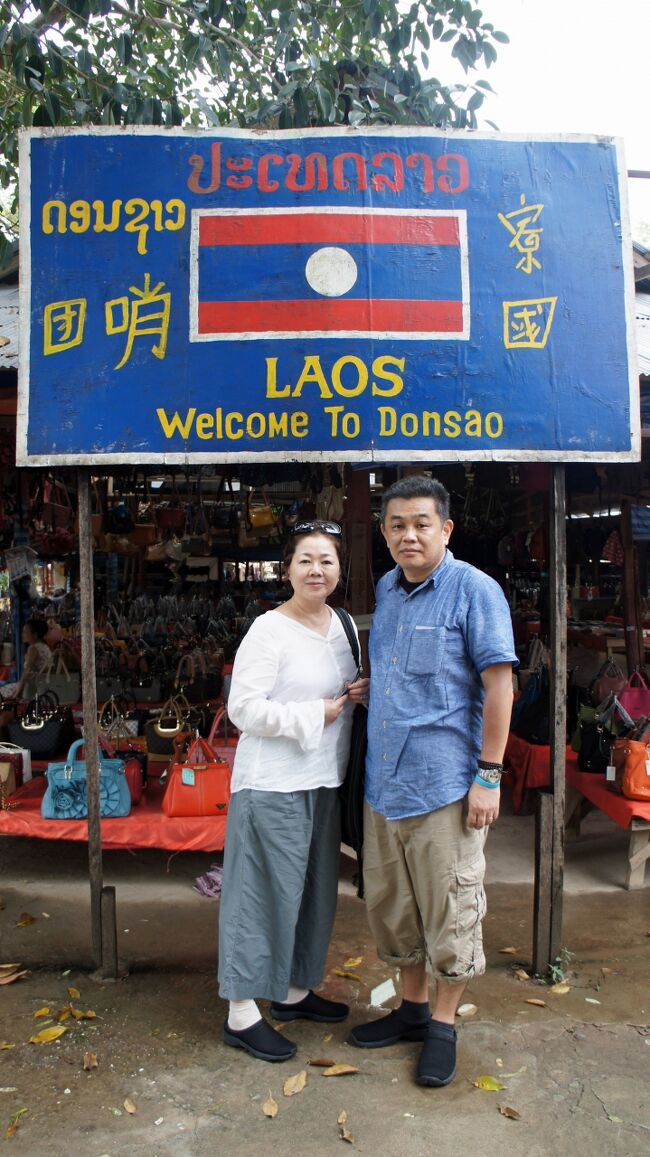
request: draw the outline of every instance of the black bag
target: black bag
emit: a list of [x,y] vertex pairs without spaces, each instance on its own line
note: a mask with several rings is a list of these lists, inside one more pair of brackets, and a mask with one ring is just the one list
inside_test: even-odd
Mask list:
[[544,666],[532,676],[513,711],[513,724],[512,729],[517,736],[529,743],[537,745],[548,745],[550,741],[550,684],[548,668]]
[[[364,897],[363,876],[363,819],[365,776],[365,765],[367,746],[367,709],[361,704],[357,704],[354,710],[349,755],[345,778],[339,790],[341,813],[341,839],[356,852],[358,861],[357,892],[360,899]],[[357,669],[356,679],[360,676],[362,670],[359,643],[350,617],[346,611],[340,608],[333,608],[341,622],[347,636]]]
[[9,738],[13,743],[30,751],[33,757],[43,760],[52,759],[66,752],[76,737],[74,723],[70,707],[52,706],[54,697],[51,692],[28,703],[20,716],[8,725]]

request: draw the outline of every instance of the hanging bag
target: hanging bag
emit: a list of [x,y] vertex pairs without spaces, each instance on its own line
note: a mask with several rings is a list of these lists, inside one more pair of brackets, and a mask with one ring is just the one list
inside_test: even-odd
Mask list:
[[81,700],[81,677],[79,671],[70,671],[62,647],[58,647],[56,653],[52,667],[46,679],[46,688],[54,692],[60,704],[78,704]]
[[178,736],[175,745],[175,759],[171,766],[162,805],[165,814],[172,817],[197,817],[219,815],[226,816],[230,797],[231,770],[227,762],[217,757],[207,741],[198,737],[190,741],[185,756],[180,755],[182,743],[191,736],[187,733]]
[[636,669],[631,674],[618,697],[620,703],[633,718],[650,715],[650,687],[641,671]]
[[75,735],[74,721],[69,707],[58,707],[56,698],[51,692],[37,697],[26,705],[15,721],[9,723],[7,730],[10,741],[20,747],[25,748],[31,753],[32,758],[41,759],[51,759],[67,750]]
[[593,704],[598,706],[610,693],[619,696],[625,687],[627,682],[626,678],[618,664],[611,657],[602,666],[591,687],[591,695]]
[[266,491],[251,490],[247,497],[247,522],[254,532],[278,526],[277,521],[267,495]]

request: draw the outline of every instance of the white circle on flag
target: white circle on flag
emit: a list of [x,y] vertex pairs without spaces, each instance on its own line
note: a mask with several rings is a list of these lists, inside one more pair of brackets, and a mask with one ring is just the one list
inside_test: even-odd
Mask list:
[[309,257],[305,269],[305,275],[308,283],[315,292],[328,297],[339,297],[349,291],[354,285],[358,276],[357,264],[351,254],[339,247],[328,246],[319,249]]

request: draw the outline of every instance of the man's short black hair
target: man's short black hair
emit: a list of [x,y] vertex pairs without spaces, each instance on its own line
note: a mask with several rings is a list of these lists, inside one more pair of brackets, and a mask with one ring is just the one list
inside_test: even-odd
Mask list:
[[445,487],[439,480],[422,475],[409,475],[394,483],[383,493],[381,512],[381,525],[385,525],[388,503],[393,499],[432,498],[435,504],[436,511],[443,523],[450,518],[450,498],[449,493]]

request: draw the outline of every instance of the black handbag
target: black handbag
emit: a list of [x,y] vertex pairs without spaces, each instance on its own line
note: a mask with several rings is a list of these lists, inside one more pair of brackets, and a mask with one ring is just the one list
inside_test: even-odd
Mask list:
[[[345,778],[339,789],[339,795],[341,811],[341,840],[356,852],[358,864],[357,885],[357,895],[362,899],[364,895],[363,876],[363,817],[365,786],[365,766],[367,747],[367,709],[361,704],[357,704],[354,709],[349,754]],[[361,658],[358,640],[349,614],[341,608],[333,608],[345,631],[357,668],[356,681],[362,673]]]
[[8,732],[11,742],[30,751],[35,759],[52,759],[67,751],[76,736],[72,713],[69,707],[61,707],[54,705],[55,697],[51,692],[28,703],[19,717],[8,725]]
[[519,700],[513,710],[512,730],[520,738],[533,745],[548,745],[550,741],[550,682],[548,668],[543,665],[529,680]]

